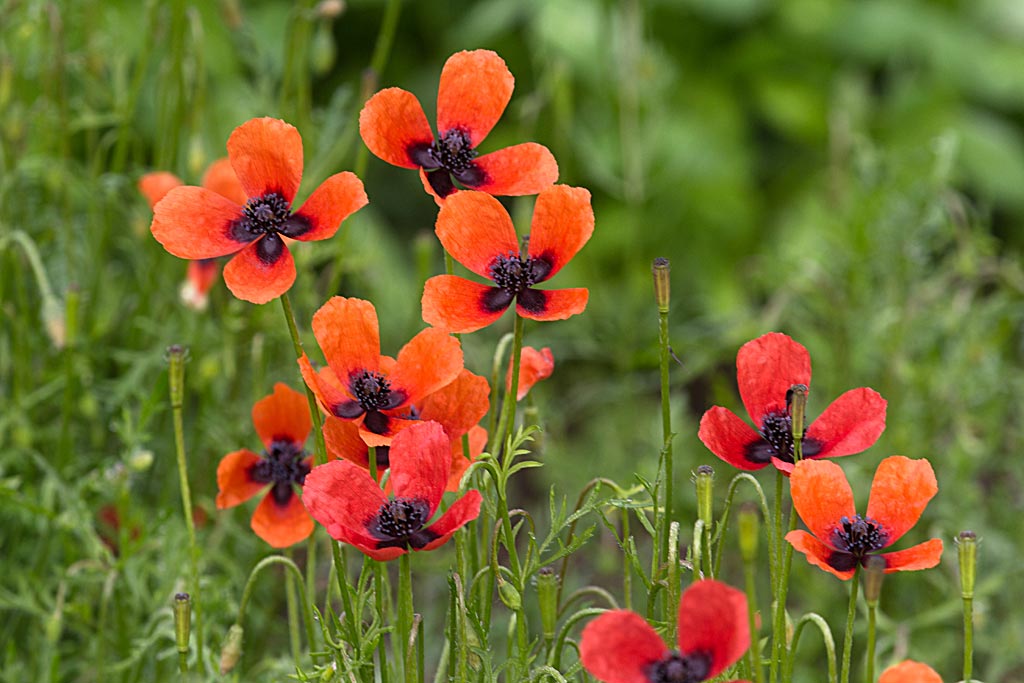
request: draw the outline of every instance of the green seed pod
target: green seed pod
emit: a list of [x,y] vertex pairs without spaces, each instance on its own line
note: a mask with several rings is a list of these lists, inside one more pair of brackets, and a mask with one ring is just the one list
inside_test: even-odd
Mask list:
[[499,577],[498,584],[498,590],[501,601],[510,609],[517,611],[521,608],[522,604],[521,596],[518,590],[510,583]]
[[702,465],[698,467],[694,476],[694,480],[696,487],[696,493],[698,513],[698,518],[703,521],[705,528],[710,530],[712,523],[714,471],[712,467],[707,465]]
[[883,557],[871,555],[866,560],[864,578],[864,594],[865,600],[869,606],[877,606],[880,596],[886,562]]
[[177,593],[174,598],[174,603],[173,607],[174,615],[176,647],[179,653],[187,653],[189,648],[191,617],[191,602],[189,593]]
[[655,299],[660,313],[666,313],[669,311],[670,297],[670,263],[667,258],[659,257],[653,260],[652,271],[654,285]]
[[961,587],[963,599],[973,599],[976,576],[977,546],[977,536],[973,531],[965,530],[958,535],[957,540]]
[[554,637],[556,630],[558,608],[559,576],[549,565],[539,570],[536,579],[536,583],[542,626],[545,639],[550,639]]

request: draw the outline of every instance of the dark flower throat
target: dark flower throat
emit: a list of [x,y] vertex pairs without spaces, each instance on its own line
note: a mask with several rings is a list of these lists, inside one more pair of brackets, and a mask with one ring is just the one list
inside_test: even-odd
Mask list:
[[250,476],[252,480],[262,484],[273,483],[271,494],[277,504],[283,506],[287,505],[293,494],[293,485],[301,486],[310,469],[304,461],[306,454],[302,445],[288,439],[281,438],[273,441],[270,446],[263,454],[263,458],[250,469]]
[[456,188],[451,178],[470,188],[478,186],[484,182],[485,175],[481,168],[472,161],[479,155],[472,147],[469,133],[459,127],[446,132],[439,138],[428,145],[422,144],[411,147],[408,152],[412,160],[426,171],[428,180],[436,194],[443,198],[454,192]]
[[439,536],[424,527],[430,512],[429,504],[425,500],[406,498],[395,498],[383,504],[377,513],[367,524],[368,533],[378,541],[377,549],[391,547],[421,549]]
[[257,254],[261,261],[268,265],[275,263],[285,248],[280,235],[297,238],[309,231],[312,226],[304,216],[292,215],[290,203],[278,192],[271,192],[258,197],[249,199],[243,208],[242,215],[230,225],[230,237],[239,242],[247,243],[259,239]]
[[709,656],[700,652],[684,654],[672,653],[663,659],[649,665],[645,673],[650,683],[697,683],[706,679],[711,667],[711,660]]

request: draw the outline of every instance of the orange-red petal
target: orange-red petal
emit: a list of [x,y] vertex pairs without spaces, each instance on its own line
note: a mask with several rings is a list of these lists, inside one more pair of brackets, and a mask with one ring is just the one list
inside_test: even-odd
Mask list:
[[311,516],[325,527],[333,538],[358,546],[376,545],[365,528],[388,500],[377,483],[372,480],[366,470],[346,460],[333,460],[316,467],[306,476],[303,488],[303,500]]
[[367,428],[366,415],[354,422],[360,427],[360,436],[364,443],[371,447],[390,446],[395,436],[406,428],[419,423],[419,420],[407,419],[394,416],[391,412],[400,414],[408,411],[408,407],[404,406],[384,413],[387,421],[382,430],[376,424],[374,428],[380,431],[373,431]]
[[509,102],[514,86],[514,78],[501,57],[489,50],[475,50],[456,53],[446,61],[441,74],[438,93],[437,110],[438,133],[441,138],[450,130],[460,129],[469,134],[472,147],[476,147],[486,136],[497,122]]
[[937,483],[933,469],[927,459],[912,460],[903,456],[892,456],[883,460],[878,466],[872,484],[867,510],[867,517],[876,521],[886,531],[886,546],[894,543],[916,524],[927,504],[937,492]]
[[406,397],[404,405],[418,403],[421,399],[453,382],[463,369],[463,354],[459,340],[436,328],[427,328],[416,334],[399,352],[394,368],[389,376],[393,391],[401,391]]
[[[487,430],[479,426],[474,426],[469,430],[468,435],[452,439],[451,444],[452,459],[448,483],[445,491],[458,491],[462,478],[469,466],[479,458],[487,444]],[[462,439],[467,437],[469,444],[469,457],[467,458],[463,449]]]
[[534,210],[529,243],[529,255],[547,262],[552,267],[544,279],[549,279],[563,267],[582,247],[591,237],[594,227],[594,218],[589,190],[562,185],[556,185],[542,191],[538,196]]
[[417,406],[420,410],[420,420],[432,420],[441,424],[449,438],[453,439],[468,431],[482,419],[489,409],[489,384],[486,378],[474,374],[468,370],[462,369],[454,380],[438,390],[431,393],[418,402]]
[[667,654],[668,649],[656,632],[639,614],[628,610],[612,610],[602,614],[587,624],[582,633],[580,645],[580,660],[587,671],[596,678],[607,683],[648,683],[647,670],[651,664],[660,660]]
[[218,509],[233,507],[251,498],[267,488],[267,484],[258,482],[251,478],[251,468],[260,462],[261,457],[245,448],[225,455],[219,463],[217,471],[218,493],[215,501]]
[[557,181],[559,173],[557,162],[548,148],[538,143],[528,142],[501,149],[478,157],[473,162],[482,173],[483,181],[472,185],[471,189],[482,191],[493,195],[516,196],[537,194]]
[[279,119],[265,117],[250,120],[234,129],[227,143],[228,155],[232,166],[247,196],[251,198],[257,198],[272,192],[277,192],[291,204],[300,185],[303,167],[303,150],[301,137],[296,128]]
[[810,457],[819,458],[844,456],[862,452],[874,444],[885,429],[887,402],[879,393],[869,388],[859,388],[845,392],[829,405],[823,413],[814,420],[807,430],[805,438],[822,444],[821,451]]
[[328,413],[332,413],[337,406],[352,401],[352,396],[345,390],[333,371],[330,367],[322,368],[318,371],[313,368],[307,356],[304,354],[298,361],[301,373],[306,384],[315,395],[321,407]]
[[179,186],[183,185],[182,180],[170,172],[150,172],[141,176],[138,182],[138,188],[145,197],[151,209],[172,189]]
[[795,384],[809,385],[811,378],[811,361],[806,348],[782,333],[768,333],[743,345],[737,355],[738,382],[740,395],[746,409],[756,426],[760,428],[762,418],[770,412],[786,410],[785,400],[787,391]]
[[314,527],[314,523],[299,497],[293,494],[285,505],[279,504],[272,494],[267,494],[255,511],[251,521],[251,527],[257,535],[273,547],[280,548],[292,545],[308,538]]
[[313,193],[296,213],[310,223],[310,229],[294,238],[301,241],[312,241],[330,238],[336,233],[342,221],[350,215],[367,204],[368,200],[361,181],[352,172],[341,172],[326,179]]
[[910,660],[906,660],[883,671],[877,683],[942,683],[942,679],[937,672],[928,665]]
[[223,272],[225,283],[229,289],[237,298],[257,304],[266,303],[278,297],[289,289],[294,282],[296,275],[294,260],[287,246],[282,243],[279,250],[271,262],[265,261],[261,254],[261,242],[268,238],[264,237],[255,241],[242,250],[227,263]]
[[392,441],[390,449],[390,482],[395,496],[423,500],[429,504],[428,520],[437,509],[446,487],[451,465],[450,443],[441,425],[435,422],[419,422],[399,432]]
[[531,289],[526,290],[517,297],[516,304],[516,309],[519,315],[525,318],[542,321],[562,320],[581,313],[585,310],[589,295],[588,288],[576,288],[552,290]]
[[[517,402],[525,397],[534,384],[551,376],[554,368],[553,356],[550,348],[546,347],[539,351],[532,347],[524,346],[520,358],[520,367],[517,388]],[[506,391],[510,390],[512,382],[512,373],[513,367],[511,358],[506,376]]]
[[682,654],[703,653],[711,658],[710,669],[705,678],[713,678],[738,660],[750,647],[750,632],[745,593],[723,583],[709,579],[694,582],[682,594],[678,610],[678,633],[679,649]]
[[243,205],[249,200],[228,158],[222,158],[213,162],[207,169],[201,181],[202,186],[215,192],[240,205]]
[[848,580],[853,577],[855,569],[839,570],[830,565],[829,561],[835,551],[807,532],[800,530],[794,530],[786,534],[785,539],[799,552],[803,553],[809,563],[836,576],[842,580]]
[[244,248],[249,242],[234,239],[231,234],[231,224],[243,215],[241,207],[209,189],[193,186],[181,186],[172,189],[156,204],[151,229],[153,236],[170,253],[181,258],[194,259],[212,258],[234,253]]
[[354,463],[365,469],[369,469],[368,447],[360,436],[360,430],[356,423],[329,415],[325,420],[323,426],[323,433],[328,459],[344,459]]
[[885,574],[900,571],[910,571],[927,569],[935,566],[940,562],[943,549],[943,541],[939,539],[933,539],[906,549],[880,555],[886,560]]
[[359,120],[360,132],[364,142],[373,154],[391,164],[406,168],[419,168],[410,155],[409,150],[417,146],[433,144],[433,133],[419,100],[411,93],[399,88],[387,88],[380,91],[368,100],[361,111]]
[[458,529],[479,516],[482,499],[481,494],[475,490],[471,490],[454,502],[435,523],[428,527],[429,531],[437,535],[435,539],[425,545],[421,550],[428,551],[445,544]]
[[462,191],[449,196],[443,203],[437,217],[435,231],[445,249],[457,261],[473,272],[487,278],[491,278],[490,268],[497,256],[520,253],[517,235],[510,216],[498,200],[484,192]]
[[187,270],[186,278],[196,295],[202,296],[206,295],[216,280],[220,269],[220,263],[215,259],[190,260]]
[[493,311],[485,305],[485,298],[496,288],[479,284],[458,276],[450,275],[439,275],[431,278],[426,281],[421,302],[423,320],[436,328],[448,332],[468,333],[483,328],[497,320],[504,312],[507,306]]
[[698,436],[705,446],[721,459],[738,468],[745,470],[756,470],[764,467],[769,463],[752,461],[747,458],[748,447],[753,443],[761,441],[761,436],[736,414],[722,406],[714,406],[705,412],[700,423]]
[[380,361],[380,343],[378,317],[372,303],[365,300],[335,296],[330,299],[314,314],[312,325],[315,337],[328,363],[343,386],[347,386],[352,375],[364,371],[377,372]]
[[816,460],[803,460],[797,463],[790,478],[790,486],[793,503],[800,517],[811,532],[820,540],[827,544],[832,543],[832,534],[843,515],[852,518],[856,515],[853,492],[841,467],[830,461]]
[[254,404],[252,411],[253,423],[265,447],[269,448],[274,441],[289,441],[300,446],[305,442],[311,429],[311,419],[308,402],[305,395],[292,389],[284,383],[279,382],[274,385],[273,393],[261,399]]

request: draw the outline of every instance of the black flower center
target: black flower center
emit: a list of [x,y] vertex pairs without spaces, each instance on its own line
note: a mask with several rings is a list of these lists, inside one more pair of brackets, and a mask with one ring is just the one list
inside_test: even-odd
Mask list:
[[[768,414],[763,418],[760,430],[761,439],[748,444],[746,448],[746,459],[751,462],[761,464],[769,462],[773,456],[789,463],[794,463],[794,447],[792,429],[792,418],[788,410],[774,411]],[[817,440],[804,437],[802,441],[802,455],[807,458],[816,455],[822,451],[822,444]]]
[[293,492],[293,485],[302,485],[311,468],[304,462],[306,455],[302,445],[287,439],[275,439],[263,454],[263,459],[251,467],[250,474],[253,481],[273,484],[271,492],[276,502],[282,506],[288,503]]
[[507,255],[498,255],[490,267],[490,276],[497,286],[512,296],[518,295],[534,284],[543,280],[545,275],[550,271],[550,264],[546,261],[537,258],[520,256],[511,252]]
[[473,149],[469,133],[461,128],[455,128],[446,132],[429,145],[421,144],[409,148],[408,152],[413,162],[428,172],[427,178],[435,192],[442,198],[447,196],[456,190],[451,178],[453,177],[463,185],[470,187],[478,186],[484,182],[486,176],[482,169],[473,161],[479,153]]
[[709,656],[703,653],[697,652],[684,655],[673,652],[663,659],[648,666],[645,673],[650,683],[697,683],[706,679],[711,667],[711,660]]
[[369,412],[394,407],[390,405],[391,396],[390,383],[383,374],[376,372],[364,371],[352,380],[350,387],[355,397],[364,411]]
[[870,552],[880,549],[885,546],[886,534],[877,522],[871,518],[865,519],[859,513],[852,520],[844,515],[840,520],[841,529],[837,528],[834,532],[832,541],[835,548],[851,554],[860,559]]
[[275,263],[285,247],[280,235],[295,238],[299,237],[310,230],[312,226],[308,219],[300,215],[291,215],[291,204],[278,192],[270,192],[259,197],[249,199],[243,208],[241,217],[235,220],[230,227],[230,236],[236,241],[246,243],[261,239],[257,249],[257,254],[262,261],[269,264]]
[[368,533],[378,540],[377,549],[391,547],[420,549],[437,538],[437,534],[423,528],[430,513],[430,508],[428,502],[421,499],[395,498],[383,504],[377,513],[367,524]]

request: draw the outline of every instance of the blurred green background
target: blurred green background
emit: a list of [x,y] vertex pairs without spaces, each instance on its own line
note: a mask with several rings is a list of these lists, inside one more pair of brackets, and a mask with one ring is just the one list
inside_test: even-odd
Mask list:
[[[201,530],[211,634],[227,629],[249,568],[270,550],[247,529],[252,506],[216,512],[216,464],[227,451],[256,445],[248,411],[279,379],[299,386],[291,348],[277,304],[258,307],[236,300],[218,283],[203,314],[182,306],[177,292],[186,266],[149,236],[150,209],[135,187],[142,172],[166,169],[195,184],[235,127],[252,116],[280,116],[300,128],[307,152],[303,196],[336,170],[359,170],[371,201],[331,240],[295,250],[300,276],[291,294],[301,326],[332,293],[369,298],[379,310],[384,352],[393,354],[418,329],[422,280],[444,268],[432,229],[436,208],[414,172],[388,166],[364,150],[355,126],[362,101],[379,87],[396,85],[418,94],[432,120],[438,77],[446,57],[461,49],[491,48],[503,56],[517,80],[512,102],[481,151],[532,139],[548,146],[559,161],[562,182],[591,189],[597,221],[594,237],[555,284],[590,288],[587,313],[565,322],[527,325],[526,344],[553,347],[556,375],[533,391],[544,431],[540,469],[521,476],[513,505],[544,514],[549,485],[573,500],[589,477],[654,476],[661,438],[651,259],[672,261],[672,377],[679,518],[685,531],[695,517],[687,473],[701,463],[715,465],[721,492],[732,473],[695,439],[700,414],[715,403],[743,413],[735,388],[734,356],[740,344],[769,330],[785,331],[810,349],[815,371],[809,411],[813,416],[847,388],[871,385],[889,400],[887,432],[872,450],[843,461],[862,507],[876,463],[893,452],[932,460],[941,490],[906,543],[937,536],[948,542],[941,567],[887,580],[878,650],[883,665],[906,655],[929,662],[948,680],[959,679],[960,621],[954,535],[971,528],[982,538],[975,677],[990,683],[1024,678],[1021,546],[1024,356],[1024,5],[1017,0],[546,0],[401,2],[392,44],[379,42],[386,2],[351,0],[334,17],[313,2],[54,2],[3,0],[0,4],[0,477],[0,680],[160,680],[174,669],[169,599],[188,572],[167,396],[165,347],[188,345],[186,424],[193,497],[209,514]],[[269,581],[262,609],[249,608],[245,680],[291,672],[282,625],[283,596]],[[840,634],[845,586],[796,557],[790,609],[825,613]],[[574,581],[611,585],[621,557],[607,533],[584,549]],[[469,368],[488,374],[495,342],[512,327],[508,320],[464,339]],[[118,554],[103,545],[98,510],[114,504],[122,520]],[[532,198],[506,201],[523,231],[528,227]],[[438,588],[448,559],[438,552],[415,565],[438,576]],[[809,642],[797,671],[820,672]],[[740,581],[738,560],[725,577]]]

